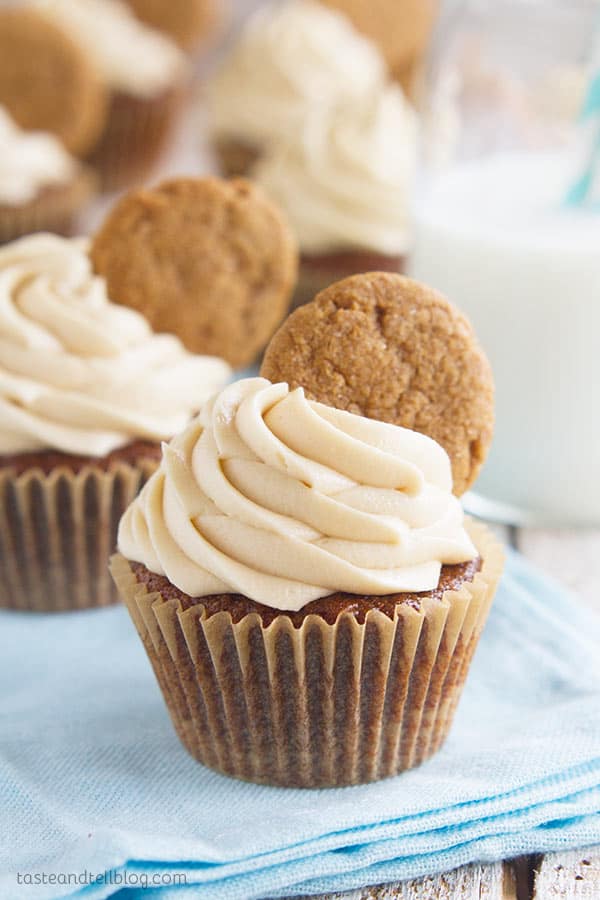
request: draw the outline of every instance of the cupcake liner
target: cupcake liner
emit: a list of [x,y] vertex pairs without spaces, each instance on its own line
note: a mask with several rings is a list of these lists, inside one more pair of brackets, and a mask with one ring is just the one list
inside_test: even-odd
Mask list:
[[25,204],[12,206],[0,203],[0,243],[6,243],[28,234],[44,231],[67,236],[73,234],[76,229],[77,216],[93,197],[96,185],[93,173],[83,168],[69,184],[48,187],[41,190],[37,197]]
[[356,251],[328,253],[319,256],[301,256],[298,279],[292,302],[292,309],[313,300],[318,293],[337,281],[352,275],[373,271],[382,271],[400,273],[404,272],[404,258],[399,256],[388,256],[372,252]]
[[250,176],[252,168],[261,156],[261,150],[254,146],[231,138],[214,138],[213,147],[221,174],[226,177],[246,177]]
[[158,163],[173,133],[185,94],[185,86],[178,85],[152,98],[141,98],[115,91],[110,101],[106,126],[98,142],[86,161],[97,170],[102,190],[112,191],[144,180]]
[[128,561],[118,553],[111,561],[111,570],[149,656],[180,739],[194,758],[219,772],[253,782],[292,787],[317,787],[351,785],[386,778],[422,762],[438,749],[450,727],[457,702],[502,570],[503,555],[499,544],[483,526],[470,522],[468,527],[483,560],[481,572],[455,591],[446,591],[440,600],[425,598],[417,609],[409,603],[399,605],[393,619],[373,608],[361,623],[345,612],[331,626],[317,615],[308,615],[298,629],[284,613],[264,627],[257,612],[249,614],[235,624],[225,610],[207,618],[201,603],[184,610],[179,599],[168,599],[139,583]]
[[142,458],[136,466],[120,463],[108,470],[89,465],[76,473],[65,467],[56,468],[49,475],[35,468],[16,476],[10,469],[0,470],[0,607],[46,612],[103,606],[118,602],[119,597],[108,571],[108,562],[116,544],[118,523],[123,513],[156,467],[156,461]]

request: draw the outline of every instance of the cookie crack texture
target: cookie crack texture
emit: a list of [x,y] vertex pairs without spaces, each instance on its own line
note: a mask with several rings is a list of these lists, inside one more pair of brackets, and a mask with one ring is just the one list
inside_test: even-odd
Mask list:
[[343,279],[320,293],[313,302],[295,311],[274,336],[265,353],[261,374],[273,381],[286,381],[292,387],[303,386],[308,397],[341,409],[411,428],[434,438],[447,450],[452,463],[455,494],[460,495],[472,484],[484,460],[492,438],[494,393],[491,369],[467,319],[436,291],[402,276],[389,273],[372,273]]

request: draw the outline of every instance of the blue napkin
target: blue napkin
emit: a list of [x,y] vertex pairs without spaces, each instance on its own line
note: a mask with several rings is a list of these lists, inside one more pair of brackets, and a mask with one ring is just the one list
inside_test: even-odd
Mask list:
[[307,791],[261,787],[231,780],[203,768],[186,754],[175,735],[143,649],[124,608],[47,616],[0,613],[0,897],[12,900],[74,896],[106,898],[127,887],[121,896],[239,900],[338,890],[438,872],[477,860],[485,861],[600,842],[600,673],[597,661],[600,626],[576,601],[513,553],[478,650],[451,734],[443,750],[420,768],[384,782],[353,788]]

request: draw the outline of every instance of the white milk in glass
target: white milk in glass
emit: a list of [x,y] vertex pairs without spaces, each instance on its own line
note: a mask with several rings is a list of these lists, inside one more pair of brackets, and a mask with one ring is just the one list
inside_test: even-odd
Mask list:
[[441,290],[469,316],[493,366],[496,383],[496,428],[492,450],[474,490],[486,499],[515,507],[524,521],[532,517],[548,523],[600,525],[600,213],[567,210],[560,207],[570,172],[568,162],[557,154],[496,153],[482,159],[462,163],[431,180],[419,203],[411,275]]

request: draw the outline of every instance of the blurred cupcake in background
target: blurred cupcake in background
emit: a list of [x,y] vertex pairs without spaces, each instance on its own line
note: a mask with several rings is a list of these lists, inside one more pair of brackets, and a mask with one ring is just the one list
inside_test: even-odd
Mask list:
[[25,132],[18,127],[4,108],[0,105],[0,244],[25,234],[38,231],[50,231],[61,234],[71,234],[78,213],[94,193],[94,179],[92,174],[69,154],[54,135],[43,132]]
[[188,69],[185,57],[173,41],[138,20],[127,6],[119,0],[33,0],[40,11],[82,47],[110,91],[107,123],[98,141],[87,158],[98,172],[104,189],[110,190],[144,179],[158,161],[172,132],[185,91]]
[[222,0],[126,0],[129,6],[139,20],[166,35],[185,51],[192,53],[212,38],[222,20],[224,11]]
[[409,95],[413,94],[417,74],[423,59],[440,6],[439,0],[321,0],[326,6],[347,16],[357,30],[371,40],[379,48],[392,75]]
[[398,85],[391,84],[367,97],[360,105],[338,107],[327,120],[313,123],[298,140],[278,143],[253,169],[253,177],[286,214],[300,246],[300,275],[295,297],[296,304],[307,302],[329,284],[346,276],[374,270],[402,272],[409,239],[409,212],[415,167],[417,128],[416,114]]
[[93,274],[86,240],[37,233],[0,247],[0,582],[0,606],[22,610],[53,611],[108,605],[118,599],[107,570],[120,516],[155,468],[160,458],[160,442],[180,431],[205,400],[228,381],[232,371],[222,359],[190,354],[174,335],[156,334],[141,314],[111,301],[105,280]]
[[224,175],[245,175],[264,151],[283,139],[293,141],[309,122],[322,115],[340,102],[361,102],[375,87],[384,83],[387,76],[384,61],[374,45],[360,35],[345,17],[312,0],[290,0],[282,4],[271,4],[259,10],[247,23],[237,44],[216,73],[208,92],[209,131]]

